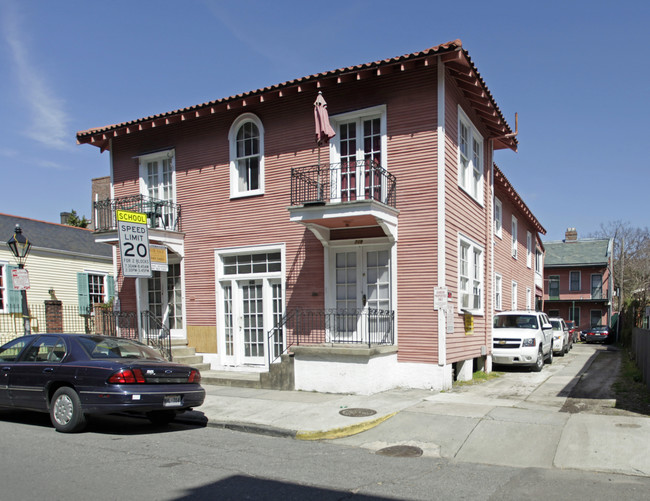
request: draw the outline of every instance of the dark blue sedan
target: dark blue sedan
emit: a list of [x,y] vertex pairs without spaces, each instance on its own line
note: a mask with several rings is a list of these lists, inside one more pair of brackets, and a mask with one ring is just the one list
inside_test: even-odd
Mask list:
[[20,337],[0,347],[0,407],[5,407],[48,412],[55,429],[61,432],[77,432],[85,427],[87,415],[131,412],[144,414],[155,424],[168,424],[178,413],[202,405],[206,393],[200,384],[200,371],[194,368],[165,360],[157,351],[139,342],[123,338],[89,335],[61,334],[43,334]]

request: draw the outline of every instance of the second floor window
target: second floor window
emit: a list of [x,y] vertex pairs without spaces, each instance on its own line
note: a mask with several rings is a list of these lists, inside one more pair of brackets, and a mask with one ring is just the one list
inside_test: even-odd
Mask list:
[[560,280],[559,276],[550,276],[549,279],[549,296],[551,299],[555,299],[559,298],[560,292]]
[[459,106],[458,115],[459,181],[459,185],[473,198],[479,203],[483,204],[483,138]]
[[501,274],[495,274],[495,310],[502,310],[503,306],[502,305],[502,282],[503,282]]
[[602,274],[593,274],[591,277],[591,299],[603,299],[602,288]]
[[175,201],[175,152],[173,148],[139,157],[140,165],[140,193],[146,197],[146,201],[141,210],[147,214],[153,227],[169,227],[174,225],[176,216],[172,206]]
[[503,217],[502,208],[502,202],[497,198],[495,198],[494,213],[495,235],[500,238],[502,237],[502,222]]
[[532,266],[532,236],[531,232],[527,232],[527,267],[531,268]]
[[581,279],[580,275],[580,271],[571,271],[570,273],[570,277],[569,290],[572,291],[580,291],[581,285],[580,283]]
[[518,256],[518,222],[516,218],[512,216],[511,228],[512,258],[513,256],[516,260]]
[[264,151],[263,128],[261,122],[254,114],[244,114],[233,123],[229,134],[231,163],[231,197],[262,194],[264,190]]

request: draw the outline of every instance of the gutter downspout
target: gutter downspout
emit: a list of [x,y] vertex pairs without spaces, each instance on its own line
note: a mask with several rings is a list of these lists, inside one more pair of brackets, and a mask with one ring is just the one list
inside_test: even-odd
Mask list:
[[[446,205],[445,200],[445,172],[446,168],[445,141],[446,132],[445,123],[445,68],[441,57],[439,55],[437,66],[437,138],[437,162],[438,166],[437,179],[437,197],[438,203],[437,226],[437,260],[438,264],[437,271],[438,286],[442,287],[446,286],[446,261],[445,256],[446,242],[445,233],[446,229],[445,218]],[[442,367],[446,366],[446,312],[441,309],[437,311],[438,317],[438,365]],[[453,303],[446,306],[453,308]]]

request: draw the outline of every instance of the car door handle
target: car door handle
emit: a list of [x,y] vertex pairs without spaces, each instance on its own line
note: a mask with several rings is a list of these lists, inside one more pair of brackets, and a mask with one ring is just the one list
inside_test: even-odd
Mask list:
[[54,372],[54,369],[50,367],[43,369],[43,371],[41,372],[45,373],[43,374],[50,373]]

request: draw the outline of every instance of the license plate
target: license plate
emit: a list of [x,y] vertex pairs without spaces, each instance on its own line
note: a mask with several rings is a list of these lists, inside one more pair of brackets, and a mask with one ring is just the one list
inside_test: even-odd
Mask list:
[[179,395],[165,395],[163,401],[163,406],[166,407],[174,407],[181,406],[181,396]]

